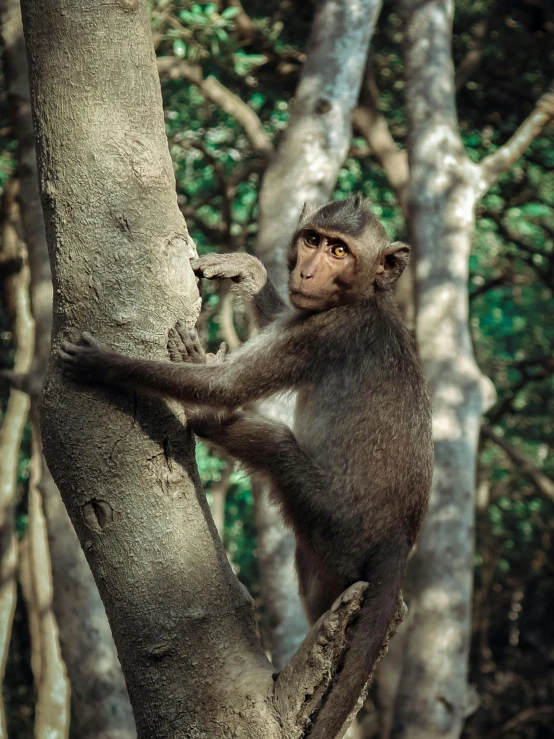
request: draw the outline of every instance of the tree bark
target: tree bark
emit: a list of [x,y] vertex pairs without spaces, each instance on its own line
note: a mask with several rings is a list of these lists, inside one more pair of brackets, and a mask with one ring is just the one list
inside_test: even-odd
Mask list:
[[[271,736],[272,721],[264,702],[271,684],[271,670],[258,644],[247,604],[224,555],[195,471],[192,437],[183,430],[181,411],[170,412],[163,402],[124,393],[84,388],[64,381],[54,359],[45,384],[41,417],[45,454],[101,592],[128,685],[140,737],[247,736],[240,728],[248,719],[250,736]],[[56,349],[64,338],[77,339],[81,329],[88,328],[120,350],[165,359],[168,329],[181,317],[193,323],[200,306],[195,279],[187,261],[195,250],[177,205],[172,167],[165,138],[161,100],[146,3],[122,0],[108,5],[102,2],[53,0],[37,5],[29,0],[23,6],[38,149],[40,182],[55,285],[53,342]]]
[[4,42],[5,68],[11,115],[18,144],[18,173],[20,181],[20,209],[24,240],[27,245],[31,274],[31,293],[36,336],[32,366],[23,383],[31,397],[35,450],[40,456],[41,473],[35,487],[40,491],[47,528],[53,583],[52,605],[59,631],[62,653],[71,685],[73,729],[81,739],[94,739],[118,730],[120,739],[132,739],[136,732],[125,683],[102,602],[92,575],[59,494],[41,452],[40,432],[36,405],[48,363],[52,322],[52,286],[47,244],[40,199],[28,77],[28,71],[19,0],[3,0],[0,4]]
[[[282,294],[286,295],[287,279],[286,252],[304,203],[321,204],[329,200],[351,140],[351,115],[357,100],[369,45],[381,7],[381,0],[324,0],[317,5],[305,61],[291,109],[289,125],[265,173],[260,194],[260,216],[256,255],[264,262],[270,278]],[[275,665],[281,667],[289,660],[305,634],[307,626],[299,601],[294,564],[294,537],[283,525],[278,513],[269,507],[266,493],[258,487],[256,505],[261,586],[270,628],[272,657]],[[282,397],[262,404],[264,414],[292,424],[293,402]]]
[[392,739],[455,739],[461,734],[467,703],[467,667],[469,650],[474,541],[475,470],[481,415],[493,400],[494,390],[490,381],[482,376],[475,362],[468,321],[468,271],[477,200],[522,151],[552,116],[552,95],[543,96],[536,109],[507,144],[477,166],[467,158],[458,130],[451,46],[453,0],[401,0],[405,26],[406,89],[409,127],[408,147],[410,172],[409,198],[409,228],[416,255],[416,333],[419,351],[431,390],[434,416],[435,468],[430,507],[411,564],[413,580],[412,617],[407,638],[404,666],[396,702]]

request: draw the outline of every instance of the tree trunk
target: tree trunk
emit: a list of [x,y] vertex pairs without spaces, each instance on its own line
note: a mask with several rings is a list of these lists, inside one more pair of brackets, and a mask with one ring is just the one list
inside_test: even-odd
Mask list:
[[[323,0],[317,6],[307,50],[307,56],[292,105],[289,125],[265,173],[260,194],[260,218],[256,254],[265,264],[271,279],[282,294],[286,295],[287,279],[286,252],[305,201],[319,205],[329,200],[351,141],[351,116],[357,101],[369,45],[381,6],[381,0]],[[276,666],[281,667],[289,660],[306,632],[307,625],[300,605],[294,565],[294,537],[283,525],[279,514],[270,508],[266,493],[258,488],[256,496],[256,512],[262,595],[266,606],[270,628],[272,657]],[[264,414],[292,424],[293,400],[280,397],[262,404]]]
[[410,174],[409,199],[409,228],[416,255],[416,332],[419,351],[431,389],[434,416],[435,468],[430,507],[411,564],[412,616],[408,629],[404,666],[396,702],[392,739],[455,739],[460,735],[469,702],[473,702],[467,685],[473,569],[474,537],[475,476],[478,440],[482,413],[494,402],[494,387],[476,366],[469,327],[468,284],[470,251],[475,222],[475,204],[501,174],[511,166],[554,115],[554,91],[546,93],[509,141],[477,165],[468,159],[458,132],[451,44],[453,0],[401,0],[405,26],[406,84],[409,129],[408,146]]
[[[15,512],[19,450],[29,408],[29,397],[19,390],[11,389],[7,407],[0,432],[0,654],[0,682],[3,682],[16,603],[18,556],[18,545],[15,527]],[[15,357],[14,369],[19,372],[26,372],[30,365],[33,348],[33,326],[28,297],[29,270],[23,256],[15,224],[17,220],[16,190],[19,184],[13,179],[5,185],[3,197],[2,230],[0,262],[3,266],[11,265],[10,270],[16,270],[4,281],[3,290],[6,309],[10,317],[14,339]],[[5,739],[7,732],[3,702],[0,694],[0,738]]]
[[[62,653],[71,685],[72,725],[80,739],[93,739],[117,730],[121,739],[132,739],[136,732],[126,688],[109,626],[97,588],[55,484],[41,454],[41,471],[38,483],[46,519],[54,590],[52,605],[59,631]],[[5,48],[5,68],[11,114],[18,143],[18,170],[20,182],[20,206],[23,234],[28,250],[31,273],[31,292],[36,336],[32,367],[24,381],[31,396],[34,433],[37,437],[35,444],[40,455],[41,443],[36,404],[48,363],[52,317],[52,284],[39,190],[28,79],[28,71],[19,0],[3,0],[0,7]]]
[[[101,592],[126,678],[140,737],[245,736],[244,721],[248,720],[248,736],[270,736],[271,720],[263,702],[272,683],[271,670],[257,642],[249,607],[225,558],[194,468],[193,438],[183,429],[182,411],[171,412],[161,400],[148,400],[135,394],[87,389],[64,381],[54,359],[45,384],[41,416],[45,454]],[[167,330],[181,317],[193,323],[200,306],[196,283],[187,261],[195,251],[177,206],[173,173],[165,137],[160,92],[146,4],[135,0],[112,3],[53,0],[38,5],[29,0],[23,6],[38,147],[40,182],[55,285],[53,342],[56,349],[64,338],[76,339],[84,327],[127,353],[166,359]]]

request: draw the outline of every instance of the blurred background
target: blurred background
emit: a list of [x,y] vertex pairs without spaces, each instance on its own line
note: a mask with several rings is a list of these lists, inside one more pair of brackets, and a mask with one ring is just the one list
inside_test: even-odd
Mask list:
[[[471,335],[479,369],[495,384],[496,399],[485,415],[478,451],[476,494],[476,536],[467,711],[462,736],[468,739],[546,739],[554,734],[554,352],[554,127],[545,126],[516,161],[477,203],[468,285]],[[199,251],[256,250],[262,177],[288,123],[293,99],[305,58],[314,9],[311,3],[282,0],[206,3],[151,0],[151,25],[159,64],[169,148],[173,158],[179,202]],[[456,0],[453,39],[458,126],[469,160],[478,163],[508,140],[531,112],[554,78],[554,5],[551,0]],[[393,179],[404,163],[409,130],[406,111],[402,21],[392,0],[385,0],[371,44],[371,53],[347,154],[333,188],[333,198],[363,192],[392,239],[408,240],[403,185]],[[197,459],[201,477],[230,561],[257,603],[260,629],[269,651],[274,640],[287,641],[283,654],[304,635],[291,581],[287,536],[275,533],[277,545],[258,546],[261,527],[272,526],[256,508],[250,480],[232,461],[216,457],[211,449],[198,443]],[[15,526],[20,565],[15,573],[17,596],[14,611],[0,611],[5,646],[3,690],[6,736],[24,739],[37,735],[34,717],[38,698],[36,633],[42,574],[29,553],[29,533],[32,432],[24,412],[21,443],[6,425],[1,439],[0,464],[15,458]],[[14,116],[10,58],[6,55],[0,83],[0,172],[2,244],[0,254],[0,368],[13,367],[17,321],[21,318],[16,281],[26,260],[21,245],[16,177],[22,165]],[[234,349],[249,336],[248,315],[243,305],[234,302],[225,283],[206,283],[199,331],[208,349],[214,352],[223,339]],[[394,678],[384,668],[355,728],[359,738],[387,737],[387,681]],[[368,126],[391,137],[398,160],[392,178],[382,151]],[[271,570],[282,570],[290,580],[277,596],[271,589],[280,576]],[[2,384],[1,409],[5,425],[10,388]],[[85,736],[72,721],[70,735],[76,739]],[[10,3],[2,3],[4,29]],[[3,472],[4,497],[11,477]],[[414,316],[398,296],[412,325]],[[7,549],[0,530],[0,554]]]

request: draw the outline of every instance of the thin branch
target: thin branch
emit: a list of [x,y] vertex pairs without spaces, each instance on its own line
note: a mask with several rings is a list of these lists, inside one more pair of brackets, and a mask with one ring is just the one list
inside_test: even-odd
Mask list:
[[514,284],[514,280],[513,275],[508,275],[503,273],[498,276],[478,286],[469,293],[469,300],[472,301],[478,297],[496,288],[500,287],[513,286]]
[[510,167],[523,153],[527,147],[541,132],[546,125],[554,119],[554,83],[549,89],[538,101],[533,111],[508,141],[494,153],[483,159],[480,165],[485,191],[496,181],[501,174],[507,171]]
[[174,57],[159,57],[157,60],[159,76],[166,76],[172,79],[184,78],[197,86],[207,99],[219,106],[235,119],[243,128],[256,152],[268,156],[273,151],[273,147],[260,119],[252,109],[213,76],[204,78],[201,66],[189,63]]
[[[483,51],[485,41],[493,21],[497,14],[499,4],[498,0],[492,3],[485,18],[480,21],[474,26],[472,38],[470,41],[469,48],[464,58],[459,64],[455,74],[455,85],[456,91],[460,90],[473,74],[481,62]],[[507,12],[504,7],[503,13]]]
[[252,20],[244,9],[240,0],[226,0],[225,5],[228,7],[235,7],[240,10],[234,19],[235,25],[240,39],[245,46],[251,44],[256,39],[258,32]]
[[368,62],[360,94],[359,105],[353,112],[352,119],[353,125],[366,140],[384,170],[390,185],[396,194],[403,211],[405,217],[407,217],[407,195],[409,179],[409,165],[406,151],[399,149],[390,131],[385,117],[378,109],[378,90],[374,77],[371,63]]
[[499,739],[521,723],[533,721],[541,721],[554,715],[554,707],[550,706],[539,706],[526,709],[520,712],[503,724],[500,728],[489,735],[489,739]]
[[228,290],[222,297],[221,302],[221,308],[219,312],[219,320],[221,333],[224,340],[229,346],[230,351],[234,351],[241,346],[241,342],[236,332],[233,319],[233,293]]
[[483,436],[492,441],[504,451],[521,470],[534,483],[541,493],[553,500],[554,500],[554,481],[543,472],[531,461],[527,455],[522,452],[513,444],[503,437],[498,434],[488,425],[483,425],[482,430]]

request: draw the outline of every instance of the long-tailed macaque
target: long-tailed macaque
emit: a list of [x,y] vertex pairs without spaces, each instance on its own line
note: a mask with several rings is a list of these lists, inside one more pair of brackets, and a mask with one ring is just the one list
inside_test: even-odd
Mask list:
[[[300,593],[309,619],[313,624],[348,586],[357,581],[369,582],[359,617],[352,628],[350,645],[327,698],[315,720],[310,739],[333,739],[355,704],[381,650],[389,624],[398,606],[406,563],[427,507],[433,462],[430,404],[426,385],[411,338],[398,313],[391,289],[407,263],[409,247],[390,239],[363,199],[356,197],[315,208],[305,206],[289,250],[289,288],[291,308],[282,301],[258,259],[244,254],[207,255],[191,262],[197,275],[210,279],[231,279],[244,296],[252,298],[259,323],[265,328],[224,360],[206,363],[194,333],[180,325],[170,331],[169,347],[171,358],[181,363],[150,361],[123,356],[97,343],[89,334],[83,334],[81,344],[64,343],[59,355],[70,376],[164,394],[192,405],[186,417],[196,433],[216,443],[255,472],[264,473],[270,481],[275,499],[296,536],[296,556]],[[297,391],[295,430],[238,407],[287,389]]]

